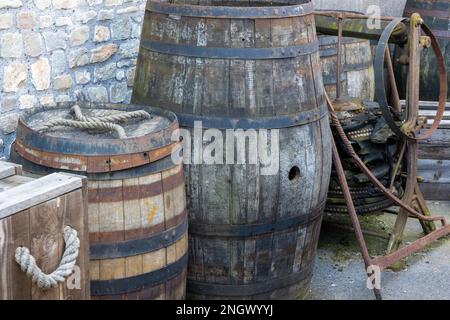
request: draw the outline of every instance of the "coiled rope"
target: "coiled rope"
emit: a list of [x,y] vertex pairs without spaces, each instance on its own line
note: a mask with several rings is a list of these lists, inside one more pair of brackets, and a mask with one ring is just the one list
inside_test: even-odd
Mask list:
[[76,120],[62,119],[51,120],[37,130],[40,132],[46,132],[57,127],[69,127],[87,130],[100,130],[115,131],[120,139],[125,139],[127,136],[123,127],[117,124],[117,122],[123,122],[132,119],[140,118],[143,119],[151,119],[152,117],[149,113],[143,110],[139,110],[130,112],[126,112],[113,115],[109,115],[98,117],[87,117],[83,115],[79,106],[75,105],[71,108],[70,112],[73,113]]
[[37,284],[38,287],[45,290],[55,287],[60,283],[64,282],[66,277],[72,274],[75,263],[79,253],[80,241],[77,235],[77,231],[67,225],[64,229],[65,250],[61,260],[57,269],[50,274],[45,274],[36,264],[36,260],[30,253],[29,249],[25,247],[18,247],[15,252],[15,260],[20,266],[22,271],[26,273],[27,276],[32,278],[32,282]]
[[143,119],[150,119],[153,117],[149,113],[143,110],[139,110],[130,112],[126,112],[113,115],[102,116],[98,117],[87,117],[83,115],[79,106],[75,105],[71,108],[71,112],[75,115],[75,119],[79,121],[86,121],[99,120],[105,122],[123,122],[132,119],[140,118]]
[[81,129],[102,130],[116,131],[116,132],[121,140],[127,137],[124,129],[119,125],[109,122],[104,122],[100,120],[95,119],[91,119],[88,121],[80,121],[65,119],[58,119],[50,121],[39,129],[39,132],[45,132],[49,130],[59,126],[64,127],[69,127]]

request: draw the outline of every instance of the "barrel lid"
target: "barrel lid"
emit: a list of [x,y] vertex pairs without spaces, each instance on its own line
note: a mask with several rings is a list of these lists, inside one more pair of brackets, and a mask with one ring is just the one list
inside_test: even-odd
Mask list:
[[[179,148],[179,143],[172,141],[172,134],[178,127],[178,120],[174,113],[157,108],[137,105],[113,104],[102,104],[85,102],[61,103],[53,107],[40,107],[27,110],[19,119],[16,141],[14,145],[15,150],[19,155],[32,162],[52,168],[88,172],[109,172],[127,169],[150,163],[169,156],[174,148]],[[66,120],[66,122],[82,122],[86,125],[85,121],[94,118],[112,124],[117,131],[97,128],[77,128],[61,126],[59,120]],[[90,119],[83,119],[75,116],[71,109],[74,105],[78,105],[82,116]],[[124,115],[135,115],[129,119],[124,119]]]

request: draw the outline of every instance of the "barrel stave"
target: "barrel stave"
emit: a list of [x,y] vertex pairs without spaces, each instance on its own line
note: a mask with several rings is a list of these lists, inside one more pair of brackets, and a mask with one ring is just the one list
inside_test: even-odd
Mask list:
[[[352,98],[356,98],[364,100],[374,100],[375,92],[375,87],[374,72],[370,42],[367,40],[351,38],[343,38],[342,51],[341,88],[344,95]],[[323,77],[327,93],[332,97],[336,97],[337,65],[337,58],[338,48],[337,37],[331,36],[319,36]]]

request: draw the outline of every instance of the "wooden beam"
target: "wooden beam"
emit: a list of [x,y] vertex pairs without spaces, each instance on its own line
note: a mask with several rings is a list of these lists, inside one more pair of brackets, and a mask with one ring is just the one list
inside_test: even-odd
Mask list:
[[0,220],[13,214],[32,207],[82,187],[82,179],[74,176],[59,173],[55,173],[50,175],[37,179],[25,184],[12,188],[0,193]]

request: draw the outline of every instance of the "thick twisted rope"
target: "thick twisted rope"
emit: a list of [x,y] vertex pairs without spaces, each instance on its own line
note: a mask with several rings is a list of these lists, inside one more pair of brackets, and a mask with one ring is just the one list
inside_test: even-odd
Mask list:
[[64,119],[58,119],[49,121],[37,130],[40,132],[45,132],[57,127],[68,127],[91,130],[102,130],[115,131],[120,139],[125,139],[127,136],[123,127],[115,123],[122,122],[136,118],[147,119],[151,119],[152,117],[149,113],[143,110],[139,110],[131,112],[126,112],[118,114],[96,117],[87,117],[83,115],[79,105],[74,105],[69,112],[73,113],[76,120]]
[[96,117],[87,117],[83,115],[79,106],[75,104],[71,109],[71,111],[74,115],[76,120],[81,121],[90,121],[95,119],[100,120],[104,122],[123,122],[132,119],[140,118],[143,119],[150,119],[153,117],[149,113],[143,110],[139,110],[130,112],[126,112],[113,115],[102,116]]
[[87,121],[80,121],[65,119],[58,119],[47,122],[45,125],[38,129],[39,132],[44,132],[48,131],[53,128],[59,126],[77,128],[81,129],[102,130],[116,131],[116,132],[121,140],[127,137],[124,129],[119,125],[110,122],[106,122],[96,119],[90,119]]
[[72,274],[75,263],[79,253],[80,242],[76,230],[66,225],[64,232],[65,250],[61,260],[57,269],[50,274],[45,274],[36,264],[36,260],[30,253],[29,249],[25,247],[17,247],[15,254],[15,260],[20,266],[22,271],[27,273],[25,274],[32,278],[32,282],[37,284],[38,287],[44,290],[55,287],[60,283],[64,282],[66,277]]

